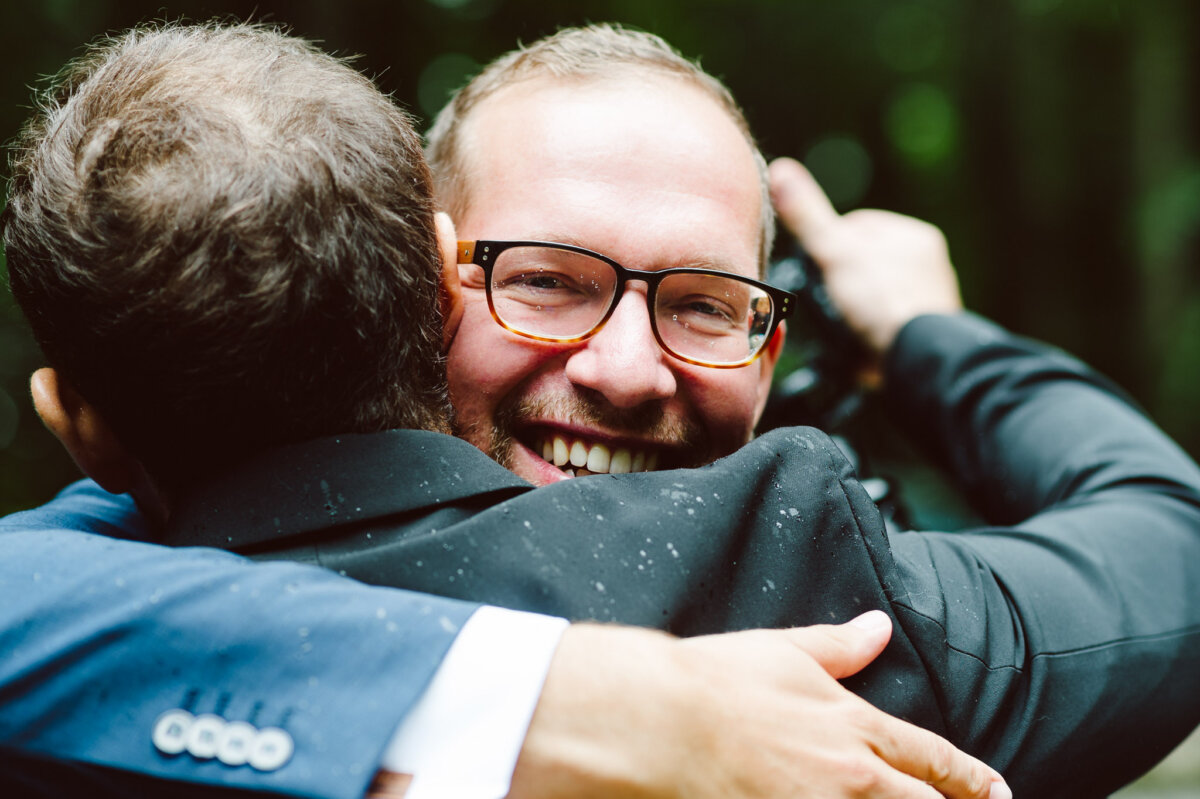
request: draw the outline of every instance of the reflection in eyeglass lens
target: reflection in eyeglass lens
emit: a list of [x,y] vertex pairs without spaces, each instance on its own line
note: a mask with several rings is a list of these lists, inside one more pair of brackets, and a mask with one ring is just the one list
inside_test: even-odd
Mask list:
[[688,358],[716,363],[736,363],[756,354],[771,320],[771,301],[769,296],[757,288],[733,278],[707,274],[682,273],[667,276],[659,286],[655,311],[658,331],[667,347]]

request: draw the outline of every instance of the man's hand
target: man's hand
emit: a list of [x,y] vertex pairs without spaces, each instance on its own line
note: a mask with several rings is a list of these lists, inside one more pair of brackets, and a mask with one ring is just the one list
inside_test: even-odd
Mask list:
[[822,269],[830,296],[842,312],[850,326],[878,356],[885,353],[901,328],[914,317],[929,313],[953,313],[963,310],[958,285],[943,235],[936,227],[913,218],[878,210],[857,210],[840,216],[807,170],[793,159],[781,158],[770,164],[771,197],[781,219]]
[[512,799],[542,799],[546,797],[710,797],[714,799],[810,797],[839,797],[997,799],[1011,796],[998,774],[937,736],[882,713],[840,686],[835,678],[855,673],[876,657],[891,635],[886,615],[875,611],[845,625],[734,633],[684,640],[645,630],[577,624],[566,633],[557,652],[514,773]]

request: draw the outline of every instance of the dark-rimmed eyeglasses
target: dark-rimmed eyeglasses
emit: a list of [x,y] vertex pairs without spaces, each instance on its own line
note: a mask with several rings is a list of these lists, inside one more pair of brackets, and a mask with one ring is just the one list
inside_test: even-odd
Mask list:
[[762,282],[725,271],[689,267],[647,271],[629,269],[602,254],[573,245],[538,241],[478,241],[458,241],[458,264],[475,264],[483,269],[489,308],[496,322],[514,334],[541,341],[572,344],[592,337],[604,326],[621,299],[628,280],[643,281],[647,286],[647,304],[653,333],[662,350],[687,363],[717,368],[735,368],[751,363],[764,351],[781,321],[792,313],[796,296]]

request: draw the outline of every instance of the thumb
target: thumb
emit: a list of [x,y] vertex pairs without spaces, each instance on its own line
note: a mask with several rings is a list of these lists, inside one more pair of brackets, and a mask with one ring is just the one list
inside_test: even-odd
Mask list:
[[833,227],[840,217],[830,201],[811,174],[799,162],[789,158],[778,158],[769,167],[770,191],[773,204],[781,220],[799,241],[811,250],[811,243]]
[[840,679],[854,674],[863,669],[881,653],[890,639],[892,628],[891,619],[882,611],[872,610],[842,625],[819,625],[797,628],[787,631],[791,642],[810,656],[833,678]]

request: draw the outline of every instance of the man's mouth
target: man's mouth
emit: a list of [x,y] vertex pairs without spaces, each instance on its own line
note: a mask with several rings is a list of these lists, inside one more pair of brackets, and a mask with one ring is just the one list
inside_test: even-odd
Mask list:
[[610,445],[560,433],[539,433],[531,442],[530,449],[549,463],[557,467],[566,474],[575,477],[593,474],[616,474],[656,470],[660,454],[657,450],[646,447]]

